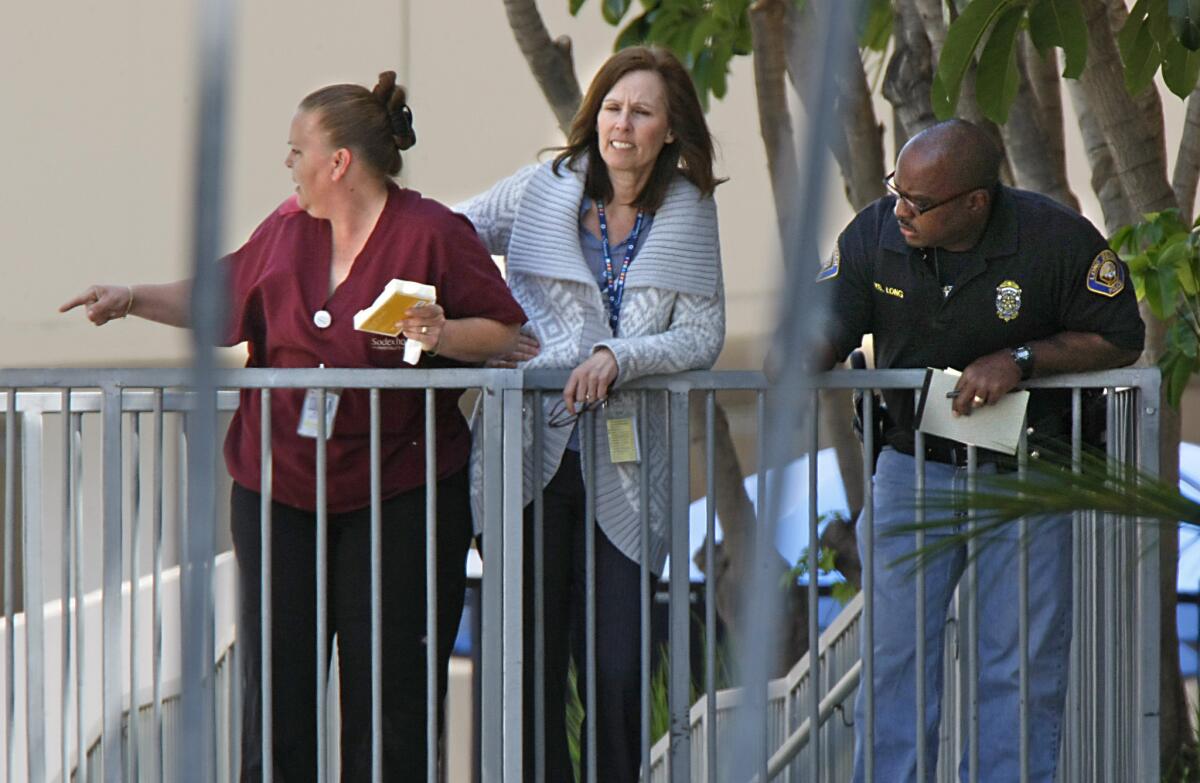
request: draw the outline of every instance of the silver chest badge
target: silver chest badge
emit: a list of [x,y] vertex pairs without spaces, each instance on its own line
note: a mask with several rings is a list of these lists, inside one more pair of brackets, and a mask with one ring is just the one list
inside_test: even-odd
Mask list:
[[1021,288],[1015,281],[1005,280],[996,287],[996,312],[998,317],[1005,322],[1013,321],[1018,315],[1021,304]]

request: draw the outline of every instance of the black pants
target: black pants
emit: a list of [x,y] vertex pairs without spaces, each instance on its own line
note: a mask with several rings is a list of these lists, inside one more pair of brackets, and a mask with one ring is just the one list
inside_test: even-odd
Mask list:
[[[545,758],[539,759],[535,750],[533,508],[532,504],[525,509],[526,566],[525,571],[525,650],[524,731],[527,780],[534,780],[535,764],[544,763],[546,783],[563,783],[573,780],[565,721],[568,657],[573,654],[576,665],[578,698],[586,711],[586,581],[584,491],[578,452],[566,450],[559,470],[545,490],[543,513],[544,547],[545,719]],[[637,781],[640,764],[640,566],[618,551],[597,526],[595,538],[596,608],[596,716],[585,715],[580,739],[582,779],[591,783],[624,783]],[[587,774],[587,721],[596,720],[597,746],[597,771]]]
[[[426,779],[426,713],[425,492],[422,486],[385,501],[382,506],[382,687],[384,779],[391,781]],[[274,780],[286,783],[316,780],[316,683],[318,667],[327,674],[329,661],[316,661],[316,555],[315,514],[276,503],[272,507],[272,695]],[[370,508],[328,517],[328,635],[337,639],[340,669],[342,781],[370,780],[371,755],[370,572]],[[248,782],[262,779],[261,618],[260,494],[234,484],[231,501],[233,541],[239,568],[242,599],[239,623],[244,701],[241,780]],[[466,470],[438,482],[438,609],[439,725],[447,686],[447,665],[462,614],[465,586],[465,559],[471,532]]]

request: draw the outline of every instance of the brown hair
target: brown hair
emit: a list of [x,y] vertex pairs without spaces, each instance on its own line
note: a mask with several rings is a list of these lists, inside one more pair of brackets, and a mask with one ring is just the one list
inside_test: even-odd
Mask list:
[[402,165],[400,151],[409,149],[416,141],[411,111],[407,105],[405,88],[397,84],[394,70],[380,73],[378,83],[372,91],[358,85],[342,84],[325,87],[306,96],[299,105],[299,110],[317,113],[320,125],[328,134],[333,149],[344,148],[352,150],[373,170],[383,177],[399,175]]
[[642,70],[658,73],[665,85],[668,125],[675,138],[660,151],[649,180],[633,203],[638,208],[653,212],[660,207],[675,172],[682,174],[707,197],[723,181],[713,175],[713,142],[691,77],[676,57],[668,50],[658,47],[635,46],[621,50],[607,60],[592,81],[571,126],[566,145],[560,148],[552,167],[556,175],[563,162],[573,163],[584,157],[588,164],[584,192],[594,200],[610,201],[613,196],[612,184],[599,150],[597,119],[604,98],[618,81],[629,73]]

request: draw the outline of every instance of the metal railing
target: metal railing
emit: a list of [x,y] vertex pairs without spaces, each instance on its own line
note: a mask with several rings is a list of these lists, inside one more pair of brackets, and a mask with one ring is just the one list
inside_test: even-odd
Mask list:
[[[211,780],[236,777],[239,679],[216,675],[236,663],[235,589],[220,586],[228,570],[214,566],[204,588],[209,603],[210,675],[203,681],[211,706],[206,739],[171,734],[172,699],[192,697],[180,672],[172,610],[198,598],[182,585],[175,603],[172,548],[184,527],[203,523],[187,517],[187,422],[194,404],[184,370],[2,370],[6,446],[4,743],[7,780],[56,780],[72,769],[79,780],[170,780],[172,762],[211,769]],[[688,518],[692,477],[690,421],[703,421],[707,561],[714,563],[714,409],[718,393],[736,390],[753,395],[752,417],[763,430],[768,389],[759,373],[687,373],[640,380],[621,389],[636,402],[644,445],[652,417],[661,415],[665,441],[670,503],[666,520],[651,520],[643,492],[641,619],[641,664],[642,764],[653,780],[717,780],[731,749],[727,710],[743,696],[716,689],[716,584],[706,581],[702,669],[693,671]],[[525,609],[522,580],[528,556],[536,570],[541,553],[524,542],[522,410],[541,411],[536,397],[557,393],[566,373],[466,370],[392,372],[327,370],[227,370],[214,380],[221,389],[334,388],[391,389],[479,389],[485,506],[480,763],[483,781],[524,780],[539,764],[524,755],[523,713],[540,708],[523,700],[523,677],[543,678],[542,661],[524,659]],[[1157,780],[1158,619],[1155,528],[1119,521],[1097,527],[1081,515],[1076,524],[1074,645],[1060,780]],[[858,634],[869,634],[870,601],[859,599],[864,613],[843,615],[785,680],[766,686],[769,770],[781,780],[806,780],[815,766],[825,781],[846,779],[853,731],[834,716],[872,664],[854,654]],[[1032,386],[1108,389],[1109,454],[1152,472],[1157,468],[1158,372],[1125,370],[1033,382]],[[664,534],[672,564],[668,585],[669,731],[656,745],[649,736],[652,584],[647,571],[652,528]],[[939,779],[951,780],[975,712],[969,688],[957,689],[971,658],[947,656]],[[822,388],[917,388],[924,378],[920,371],[831,372],[814,380]],[[427,682],[428,737],[436,739],[435,681]],[[816,541],[815,461],[810,459],[810,537]],[[796,451],[815,453],[819,435],[812,426]],[[373,658],[373,703],[381,704],[378,653]],[[235,393],[224,391],[216,402],[223,411],[236,406]],[[372,750],[378,780],[381,737],[377,729]],[[46,558],[50,541],[62,541],[58,558]],[[580,677],[594,683],[594,654]],[[436,754],[430,753],[427,778],[437,779]],[[759,498],[766,498],[766,471],[759,470]],[[651,466],[645,458],[638,470],[645,487]],[[322,733],[323,755],[337,756]],[[593,564],[594,538],[589,535],[586,556]],[[371,425],[378,433],[378,390]],[[372,568],[382,567],[375,547]],[[698,402],[704,415],[690,418]],[[594,651],[594,627],[586,643]]]

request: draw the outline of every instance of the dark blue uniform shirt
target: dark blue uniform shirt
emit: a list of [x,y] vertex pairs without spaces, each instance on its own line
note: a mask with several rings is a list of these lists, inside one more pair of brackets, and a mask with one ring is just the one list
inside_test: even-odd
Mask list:
[[[1067,331],[1097,333],[1116,347],[1141,351],[1145,333],[1127,268],[1109,249],[1104,237],[1083,216],[1040,194],[999,186],[996,192],[989,222],[977,247],[965,253],[909,247],[902,238],[894,212],[895,197],[883,197],[860,212],[838,238],[837,247],[817,277],[832,290],[830,338],[840,361],[858,346],[864,334],[873,333],[877,368],[962,368],[981,356]],[[890,423],[885,436],[894,447],[912,453],[913,408],[912,392],[887,392]],[[1042,391],[1031,396],[1029,422],[1045,424],[1069,404],[1069,393]]]

